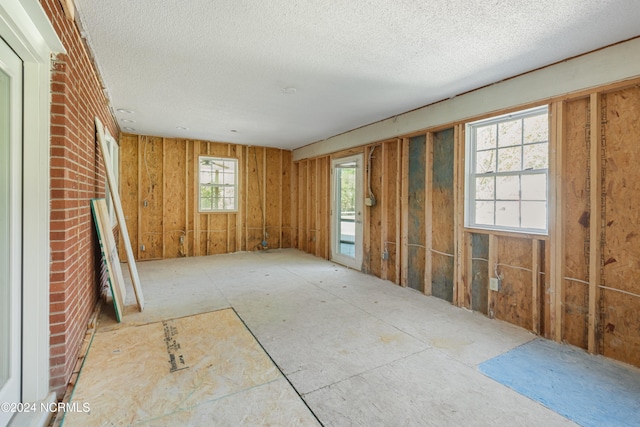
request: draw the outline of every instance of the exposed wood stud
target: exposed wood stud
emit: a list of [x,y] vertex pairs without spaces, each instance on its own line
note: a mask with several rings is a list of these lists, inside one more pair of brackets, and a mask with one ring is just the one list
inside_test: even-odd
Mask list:
[[459,124],[454,127],[454,230],[454,246],[455,250],[454,275],[454,304],[458,306],[464,306],[465,299],[464,262],[464,250],[465,246],[464,241],[464,182],[465,174],[464,141],[464,125]]
[[[388,179],[393,175],[388,172],[389,165],[388,152],[389,143],[383,143],[381,147],[382,166],[381,169],[381,192],[380,199],[381,218],[380,241],[380,247],[385,254],[388,250],[386,243],[388,240],[388,212],[389,200]],[[383,259],[381,263],[381,277],[384,281],[388,279],[388,256],[387,259]],[[374,256],[382,258],[382,254],[374,254]]]
[[262,192],[262,207],[261,211],[262,219],[262,241],[268,241],[267,236],[267,230],[266,226],[267,222],[266,220],[267,202],[267,193],[266,189],[267,185],[267,161],[266,163],[267,155],[267,148],[263,146],[262,178],[261,182],[263,187],[258,190]]
[[200,145],[200,141],[194,141],[193,148],[193,163],[192,167],[194,172],[194,187],[193,191],[194,203],[194,256],[201,256],[200,243],[201,235],[200,226],[199,195],[199,190],[197,182],[197,178],[199,175],[199,163]]
[[311,228],[311,203],[312,199],[311,194],[311,167],[313,160],[309,160],[307,163],[306,178],[306,189],[305,187],[307,202],[307,214],[305,224],[307,231],[307,241],[305,245],[307,249],[307,252],[315,254],[315,248],[310,240],[312,235],[315,237]]
[[590,193],[590,231],[589,266],[589,296],[588,319],[588,352],[594,354],[599,352],[597,335],[598,327],[600,296],[600,289],[602,273],[601,258],[602,251],[601,244],[602,192],[601,127],[601,99],[599,93],[593,93],[590,97],[590,173],[591,180]]
[[162,137],[162,168],[163,172],[162,177],[162,183],[161,187],[162,193],[162,226],[161,245],[162,259],[166,259],[166,246],[165,242],[166,238],[166,223],[167,213],[166,198],[164,193],[166,185],[166,173],[163,171],[166,171],[166,139]]
[[138,197],[138,215],[137,219],[138,227],[138,241],[132,243],[136,244],[136,259],[140,260],[141,258],[142,252],[141,248],[144,243],[143,232],[143,216],[142,212],[144,208],[143,204],[142,195],[142,182],[143,160],[143,139],[148,138],[145,136],[140,136],[140,134],[137,138],[138,158],[138,189],[137,193]]
[[400,251],[401,265],[400,282],[403,287],[408,286],[408,271],[409,267],[408,258],[408,219],[409,206],[408,195],[409,191],[408,187],[409,181],[409,138],[402,138],[402,158],[401,181],[401,198],[400,209],[402,217],[401,218],[401,253]]
[[540,334],[540,316],[541,312],[540,289],[540,240],[532,240],[532,317],[532,328],[534,333]]
[[[226,216],[226,239],[225,252],[228,253],[232,250],[230,248],[231,234],[231,229],[230,225],[231,221],[231,215],[232,214],[228,213],[224,216]],[[231,144],[227,144],[227,157],[231,158]]]
[[188,190],[189,186],[189,173],[188,175],[189,167],[189,141],[187,140],[184,145],[185,145],[185,188],[184,192],[185,196],[185,234],[183,246],[184,256],[189,258],[189,203],[189,194]]
[[[245,195],[244,197],[246,183],[242,174],[243,164],[243,160],[248,156],[245,156],[245,147],[241,146],[237,146],[238,166],[238,184],[239,190],[237,196],[238,210],[236,214],[236,230],[235,251],[241,251],[244,249],[243,242],[243,233],[245,221],[244,215],[247,208],[244,205]],[[244,167],[246,170],[246,165]]]
[[[244,215],[244,246],[245,250],[249,250],[249,232],[248,227],[249,195],[249,191],[245,189],[244,198],[244,204],[245,208]],[[249,182],[249,165],[250,151],[251,147],[246,147],[245,168],[245,188],[248,188]],[[253,148],[255,151],[256,149],[254,146]]]
[[[363,271],[369,274],[372,270],[371,263],[371,229],[370,231],[371,223],[370,219],[371,211],[370,207],[363,206],[364,211],[362,215],[363,245]],[[371,150],[371,146],[365,146],[363,154],[363,179],[364,183],[363,188],[364,196],[369,198],[368,189],[368,185],[369,163],[368,161]]]
[[433,242],[433,171],[434,135],[431,131],[426,134],[425,161],[426,164],[425,171],[425,258],[424,289],[425,295],[432,295],[433,282],[432,278],[433,274],[432,248]]
[[396,176],[395,218],[395,276],[394,281],[397,285],[401,285],[401,259],[402,255],[401,232],[401,183],[402,177],[400,172],[402,169],[402,154],[403,140],[399,137],[396,141],[396,169],[395,178]]
[[279,176],[278,195],[279,199],[278,204],[279,207],[278,212],[278,245],[280,249],[283,245],[282,246],[283,233],[283,211],[284,207],[283,202],[283,186],[284,164],[284,157],[283,152],[284,151],[280,150],[279,155]]
[[550,125],[550,155],[549,212],[550,223],[549,228],[552,243],[550,249],[550,273],[551,277],[550,286],[551,295],[550,300],[550,327],[553,339],[559,342],[563,340],[564,314],[564,250],[563,213],[562,181],[563,165],[563,115],[564,107],[562,102],[558,102],[551,105]]
[[299,249],[298,231],[299,227],[298,218],[298,203],[299,205],[298,190],[299,165],[297,162],[292,164],[292,172],[290,178],[291,184],[291,210],[290,214],[291,218],[291,246]]
[[315,256],[319,256],[320,250],[320,233],[324,231],[322,231],[320,225],[320,203],[319,185],[321,180],[319,179],[320,173],[320,165],[321,159],[316,158],[314,162],[315,166],[315,177],[313,181],[314,189],[313,187],[313,192],[315,199],[315,207],[314,212],[310,213],[314,215],[314,226],[315,230],[314,235],[314,248],[313,253]]
[[463,232],[464,245],[463,258],[463,279],[465,284],[464,301],[464,307],[471,309],[472,305],[472,295],[473,263],[472,255],[473,251],[472,238],[472,234],[467,232]]

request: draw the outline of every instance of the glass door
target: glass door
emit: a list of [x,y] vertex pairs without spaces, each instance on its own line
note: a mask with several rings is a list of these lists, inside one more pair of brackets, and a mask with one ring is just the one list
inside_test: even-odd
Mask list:
[[362,190],[363,170],[362,172],[363,157],[361,154],[332,160],[332,187],[331,250],[332,261],[360,270],[362,263],[362,213],[363,207]]
[[[0,38],[0,403],[20,402],[21,384],[21,329],[22,221],[22,62],[18,57]],[[10,412],[0,411],[0,425],[5,425],[10,417]]]

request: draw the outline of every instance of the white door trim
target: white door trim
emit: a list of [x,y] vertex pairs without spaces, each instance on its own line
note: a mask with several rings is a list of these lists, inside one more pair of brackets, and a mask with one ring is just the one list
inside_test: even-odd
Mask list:
[[[3,364],[7,362],[9,367],[8,376],[0,386],[0,402],[19,402],[21,394],[22,360],[21,351],[22,318],[21,314],[22,300],[22,118],[22,95],[23,91],[22,78],[22,61],[3,40],[0,40],[0,70],[9,77],[8,93],[3,95],[9,95],[9,108],[1,113],[8,118],[8,130],[7,151],[3,156],[7,164],[9,173],[6,177],[8,186],[7,203],[3,208],[7,208],[8,232],[6,236],[8,245],[2,248],[3,256],[8,262],[6,270],[1,272],[8,280],[9,298],[2,303],[8,304],[8,310],[1,315],[9,314],[8,321],[8,331],[9,344],[8,348],[2,348],[3,353],[8,350],[8,358],[3,360]],[[7,422],[12,413],[0,410],[0,425]],[[6,129],[2,129],[3,135]],[[2,269],[6,268],[3,263]]]
[[23,155],[26,166],[23,181],[23,193],[29,197],[23,197],[23,253],[29,254],[29,265],[23,268],[23,277],[22,396],[24,402],[42,400],[49,392],[49,263],[50,259],[49,226],[49,177],[51,57],[52,53],[66,53],[39,1],[3,0],[0,4],[0,35],[23,61],[24,72],[23,117],[24,128],[23,137]]

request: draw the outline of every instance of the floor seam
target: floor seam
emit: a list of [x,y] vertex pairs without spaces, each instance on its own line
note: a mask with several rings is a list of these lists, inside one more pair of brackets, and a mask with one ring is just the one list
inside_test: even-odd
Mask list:
[[392,360],[388,362],[370,368],[347,377],[315,389],[308,392],[303,393],[304,396],[311,394],[316,392],[333,386],[376,370],[390,365],[397,362],[401,361],[433,349],[434,348],[428,347]]
[[258,344],[280,373],[285,380],[289,383],[293,390],[299,397],[303,403],[308,409],[313,416],[318,422],[321,426],[325,426],[324,425],[317,415],[309,405],[302,395],[281,368],[279,364],[273,359],[271,355],[263,345],[234,307],[230,308],[232,309],[243,324],[247,330],[253,337]]

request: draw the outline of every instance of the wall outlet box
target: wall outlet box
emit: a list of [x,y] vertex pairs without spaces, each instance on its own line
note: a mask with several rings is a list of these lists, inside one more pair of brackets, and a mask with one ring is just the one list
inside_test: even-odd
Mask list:
[[365,198],[365,205],[371,207],[371,206],[375,206],[376,202],[375,199],[368,197],[369,198]]
[[498,278],[490,278],[489,286],[491,291],[499,291],[500,286],[500,282]]

